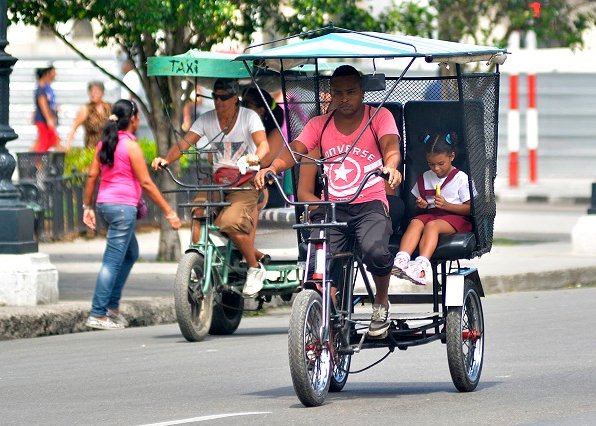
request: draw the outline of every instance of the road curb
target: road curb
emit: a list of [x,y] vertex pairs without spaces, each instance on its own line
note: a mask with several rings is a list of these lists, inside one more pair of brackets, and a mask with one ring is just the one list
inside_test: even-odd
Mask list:
[[592,267],[586,267],[563,270],[557,270],[527,273],[511,275],[491,276],[482,277],[482,271],[479,269],[480,277],[485,294],[505,293],[509,292],[522,291],[551,290],[573,287],[592,286],[596,284],[596,266]]
[[[33,307],[3,307],[0,311],[0,340],[7,340],[66,334],[91,331],[97,331],[84,326],[89,314],[90,302],[76,301],[46,305],[40,305]],[[137,327],[176,323],[176,318],[173,298],[165,297],[123,299],[120,308],[132,327]],[[259,312],[266,313],[272,312],[277,309],[291,305],[276,297]],[[245,305],[246,311],[254,311],[257,306],[255,300],[246,300]]]
[[[89,313],[91,301],[66,301],[55,304],[22,307],[4,306],[0,310],[0,340],[6,340],[93,331],[84,325]],[[506,275],[482,275],[482,270],[479,270],[483,288],[486,295],[522,291],[551,290],[574,287],[592,286],[596,284],[596,266],[569,269]],[[121,309],[132,327],[138,327],[172,323],[176,322],[173,297],[145,298],[122,299]],[[288,308],[292,305],[276,297],[265,305],[262,315],[279,310],[278,308]],[[428,289],[403,283],[399,284],[392,291],[405,292],[413,292],[428,291]],[[254,310],[257,306],[255,300],[247,300],[246,310]]]
[[[33,307],[3,307],[0,313],[0,340],[4,340],[66,334],[93,330],[85,326],[85,322],[89,315],[90,302],[73,301],[75,302],[61,302],[49,305],[40,305]],[[172,298],[146,298],[123,300],[120,308],[125,314],[131,326],[144,326],[175,322],[174,305]]]

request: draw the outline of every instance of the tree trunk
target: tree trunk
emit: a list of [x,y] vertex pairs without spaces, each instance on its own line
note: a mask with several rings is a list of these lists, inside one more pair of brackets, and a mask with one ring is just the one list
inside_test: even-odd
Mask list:
[[[180,127],[180,122],[178,118],[180,107],[176,102],[171,102],[170,99],[180,99],[180,95],[175,93],[170,94],[168,78],[158,77],[148,78],[147,85],[148,102],[151,106],[151,115],[150,120],[157,145],[158,156],[164,157],[171,146],[176,143],[177,138],[172,129]],[[177,231],[173,231],[163,215],[160,220],[160,236],[157,259],[161,261],[177,261],[181,257],[179,236]],[[159,176],[157,184],[162,191],[177,189],[176,185],[164,171]],[[165,193],[164,195],[172,208],[177,209],[175,193]],[[179,168],[177,163],[170,166],[176,176]],[[168,114],[172,118],[172,122],[168,119]],[[176,83],[180,86],[179,77]],[[171,87],[177,87],[174,82]]]

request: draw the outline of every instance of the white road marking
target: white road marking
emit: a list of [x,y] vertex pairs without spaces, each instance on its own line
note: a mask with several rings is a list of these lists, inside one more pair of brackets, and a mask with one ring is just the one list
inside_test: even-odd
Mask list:
[[218,414],[213,415],[197,417],[156,423],[146,424],[140,426],[166,426],[184,424],[188,423],[205,421],[223,418],[230,417],[243,416],[254,415],[267,414],[271,414],[271,412],[242,412],[238,413]]

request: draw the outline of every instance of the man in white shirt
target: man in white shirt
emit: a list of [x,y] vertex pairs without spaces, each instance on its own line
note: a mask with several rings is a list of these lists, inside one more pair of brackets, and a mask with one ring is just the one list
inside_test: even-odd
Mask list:
[[[203,114],[192,124],[190,129],[178,143],[169,150],[165,158],[157,157],[152,161],[152,166],[155,170],[180,158],[181,152],[196,144],[203,136],[207,136],[209,148],[215,148],[218,152],[213,155],[214,177],[224,170],[237,175],[237,161],[243,156],[250,165],[258,164],[269,151],[268,143],[262,121],[256,112],[239,105],[239,86],[235,80],[219,79],[215,82],[212,96],[216,108]],[[252,179],[242,184],[249,190],[239,191],[229,191],[225,196],[225,200],[231,203],[220,211],[215,221],[221,230],[227,234],[245,258],[248,267],[246,284],[243,289],[243,294],[248,297],[255,297],[263,286],[265,271],[262,265],[256,259],[255,248],[251,236],[254,225],[253,220],[253,212],[256,207],[260,192],[251,183]],[[193,229],[193,241],[198,241],[197,229]]]

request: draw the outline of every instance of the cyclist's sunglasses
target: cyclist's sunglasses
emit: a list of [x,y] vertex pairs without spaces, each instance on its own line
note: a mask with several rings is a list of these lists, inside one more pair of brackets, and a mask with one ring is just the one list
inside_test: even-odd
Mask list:
[[214,93],[212,96],[213,100],[215,100],[219,99],[223,101],[229,100],[230,99],[235,96],[237,95],[233,94],[221,94],[219,95]]

